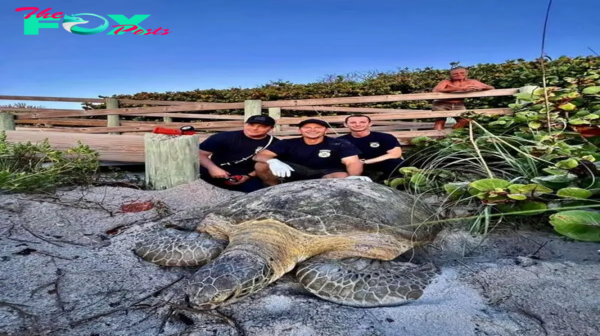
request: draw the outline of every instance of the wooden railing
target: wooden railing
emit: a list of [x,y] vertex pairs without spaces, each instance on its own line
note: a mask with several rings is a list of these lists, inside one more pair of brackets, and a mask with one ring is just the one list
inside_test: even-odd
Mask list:
[[[397,137],[403,145],[408,145],[411,139],[419,136],[442,137],[449,133],[450,129],[439,131],[433,130],[433,123],[417,121],[423,119],[459,116],[466,111],[442,111],[332,106],[337,105],[423,100],[511,96],[521,90],[516,88],[456,94],[428,93],[289,100],[267,101],[254,100],[232,103],[219,103],[117,99],[14,96],[0,96],[1,100],[78,102],[105,103],[108,108],[88,110],[62,109],[0,108],[3,117],[13,118],[16,128],[7,130],[7,138],[9,142],[40,141],[47,139],[56,149],[65,149],[77,144],[78,139],[99,152],[102,160],[129,162],[144,162],[144,144],[142,135],[159,126],[177,128],[184,125],[193,125],[200,133],[200,142],[215,132],[241,129],[245,119],[252,115],[262,114],[264,110],[275,119],[277,124],[272,134],[280,138],[299,136],[297,124],[307,117],[281,117],[281,110],[307,111],[318,112],[319,118],[331,123],[330,136],[344,135],[349,131],[343,127],[343,122],[348,113],[368,114],[374,122],[373,130],[387,132]],[[508,115],[513,112],[508,108],[468,110],[485,115]],[[148,117],[161,117],[163,121],[144,121],[122,120],[121,116]],[[152,105],[156,106],[133,108],[118,108],[119,104]],[[205,111],[236,110],[236,114],[209,114]],[[92,116],[107,116],[106,120],[84,118]],[[172,121],[179,118],[193,120],[185,123]],[[335,112],[336,115],[321,116],[321,112]]]

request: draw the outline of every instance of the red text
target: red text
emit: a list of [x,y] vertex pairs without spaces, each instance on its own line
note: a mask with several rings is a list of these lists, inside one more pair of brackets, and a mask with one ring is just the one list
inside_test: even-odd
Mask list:
[[[44,19],[52,18],[57,19],[65,17],[63,12],[57,12],[51,15],[49,12],[52,8],[47,8],[36,15],[37,18],[46,18]],[[16,9],[17,12],[24,11],[30,11],[32,12],[28,14],[24,17],[26,19],[30,18],[33,14],[37,12],[40,9],[37,7],[22,7]]]
[[[152,30],[154,29],[148,29],[147,32],[143,29],[138,29],[138,25],[115,25],[111,27],[120,27],[115,31],[115,35],[122,31],[125,32],[133,32],[134,35],[165,35],[169,34],[169,29],[164,29],[164,31],[162,34],[158,34],[162,29],[162,27]],[[131,28],[123,29],[126,27],[130,27]]]

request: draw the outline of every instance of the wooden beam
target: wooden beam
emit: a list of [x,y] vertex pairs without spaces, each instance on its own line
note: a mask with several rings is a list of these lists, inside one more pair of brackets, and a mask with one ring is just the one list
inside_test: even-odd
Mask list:
[[326,105],[342,104],[365,103],[390,102],[402,101],[421,100],[447,99],[470,98],[504,96],[509,96],[518,93],[519,89],[515,88],[511,89],[500,89],[466,93],[455,93],[457,94],[431,92],[423,93],[388,95],[367,96],[353,97],[326,98],[314,99],[285,100],[273,101],[263,101],[263,107],[280,107],[303,106]]
[[156,113],[152,114],[137,114],[134,116],[151,117],[168,117],[175,118],[198,119],[206,119],[227,120],[244,120],[244,116],[238,115],[225,115],[203,114],[194,114],[172,113]]
[[[121,121],[122,126],[127,126],[131,127],[140,126],[150,126],[154,127],[159,126],[163,126],[176,128],[182,126],[191,125],[198,129],[207,129],[233,127],[240,129],[243,125],[243,121],[220,121],[198,122],[185,123],[181,122],[173,122],[166,125],[161,122],[151,121]],[[63,126],[104,127],[106,123],[105,121],[96,119],[62,119],[20,119],[15,122],[18,124],[31,124],[38,125],[36,124]]]
[[244,103],[196,103],[191,105],[169,106],[143,107],[139,108],[100,109],[75,111],[76,112],[42,112],[19,115],[20,118],[25,119],[48,118],[71,117],[92,116],[117,115],[133,115],[170,112],[197,111],[209,110],[232,109],[240,109],[244,107]]
[[290,106],[286,107],[281,107],[282,110],[314,111],[323,112],[337,112],[360,113],[401,113],[420,112],[431,111],[429,110],[400,109],[378,108],[372,108],[350,107],[326,106]]
[[120,103],[121,104],[142,105],[187,105],[201,103],[203,102],[197,102],[175,101],[169,101],[147,100],[125,99],[118,99]]
[[7,131],[7,141],[12,143],[21,142],[27,142],[38,143],[47,138],[52,147],[60,150],[64,150],[76,146],[79,139],[83,144],[91,146],[90,148],[99,152],[101,160],[106,161],[135,162],[144,162],[144,138],[139,136],[129,135],[79,134],[74,133],[52,132],[16,131]]
[[[76,146],[78,141],[80,141],[100,154],[100,160],[105,161],[132,162],[142,163],[145,162],[144,146],[144,137],[139,135],[127,135],[89,134],[66,132],[43,132],[38,129],[35,131],[27,131],[23,130],[13,131],[6,131],[7,141],[12,143],[25,142],[39,143],[47,138],[52,147],[60,150],[64,150]],[[403,145],[410,145],[409,140],[419,136],[427,136],[435,138],[443,137],[453,131],[451,130],[438,131],[434,130],[426,130],[422,131],[389,132],[398,138]],[[200,134],[199,143],[211,134]],[[282,136],[279,138],[293,138],[298,136],[292,135],[290,136]],[[342,135],[347,133],[339,133]]]
[[[489,115],[510,115],[513,113],[511,109],[507,108],[502,109],[491,109],[469,110],[441,111],[426,111],[407,113],[386,113],[369,115],[373,121],[380,120],[395,120],[418,119],[424,119],[444,117],[452,117],[459,116],[468,111],[472,111],[480,114]],[[277,120],[277,124],[297,124],[308,117],[288,117]],[[346,117],[347,116],[324,116],[319,118],[328,122],[343,123]]]
[[99,98],[78,98],[58,97],[54,97],[32,96],[18,96],[0,95],[0,100],[15,100],[38,101],[46,101],[69,102],[86,102],[103,103],[105,99]]

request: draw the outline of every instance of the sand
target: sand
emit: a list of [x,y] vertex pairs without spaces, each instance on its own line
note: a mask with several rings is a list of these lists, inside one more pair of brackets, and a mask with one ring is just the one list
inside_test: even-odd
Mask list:
[[[575,242],[549,232],[506,231],[483,240],[461,231],[444,231],[433,244],[415,255],[416,260],[430,259],[442,268],[442,276],[431,285],[421,299],[411,304],[398,307],[363,309],[341,306],[321,300],[307,293],[288,275],[252,297],[210,313],[196,313],[178,310],[180,279],[191,273],[188,269],[161,267],[142,261],[131,252],[134,234],[166,221],[183,221],[192,226],[209,208],[241,194],[214,188],[201,181],[163,191],[145,191],[126,188],[103,187],[65,191],[52,196],[0,195],[0,335],[98,335],[303,335],[461,335],[600,335],[600,244]],[[152,210],[125,214],[119,210],[124,203],[154,201]]]

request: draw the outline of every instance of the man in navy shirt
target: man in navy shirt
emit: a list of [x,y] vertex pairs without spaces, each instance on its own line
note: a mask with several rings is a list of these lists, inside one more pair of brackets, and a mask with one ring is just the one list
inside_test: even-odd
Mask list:
[[258,175],[267,185],[275,185],[281,183],[280,179],[291,181],[327,178],[350,178],[370,181],[369,177],[361,176],[363,165],[359,158],[360,151],[347,141],[325,136],[327,130],[329,126],[325,121],[318,119],[306,119],[299,124],[299,130],[302,136],[298,138],[281,140],[269,148],[256,155],[254,159],[257,162],[255,168]]
[[350,133],[338,138],[352,142],[362,153],[360,158],[364,164],[364,168],[365,172],[371,171],[374,172],[382,172],[387,179],[395,173],[403,162],[401,145],[396,137],[386,133],[371,131],[370,128],[372,124],[371,118],[365,115],[351,115],[346,118],[344,125],[350,129]]
[[[251,192],[265,187],[262,180],[258,178],[254,169],[255,163],[252,158],[258,152],[275,144],[279,139],[268,134],[275,124],[275,120],[269,116],[259,115],[253,115],[246,120],[243,130],[222,132],[210,136],[199,145],[200,153],[200,178],[213,185],[226,189],[244,192]],[[238,181],[227,180],[235,176],[242,176]]]

